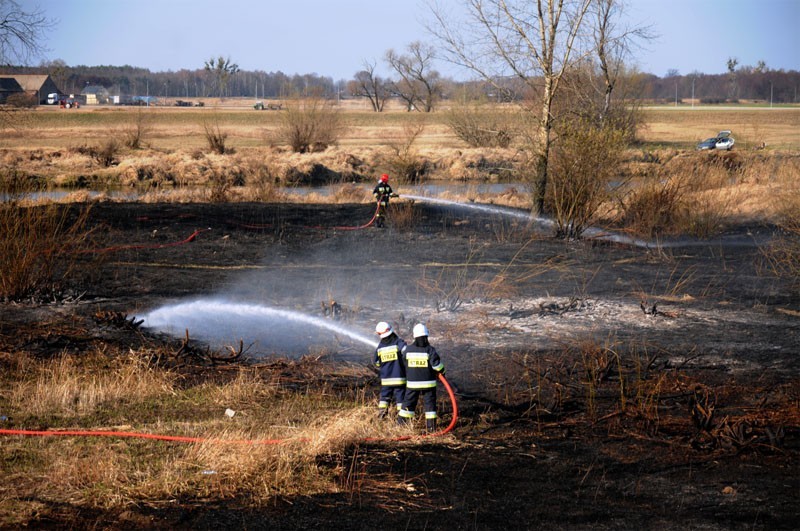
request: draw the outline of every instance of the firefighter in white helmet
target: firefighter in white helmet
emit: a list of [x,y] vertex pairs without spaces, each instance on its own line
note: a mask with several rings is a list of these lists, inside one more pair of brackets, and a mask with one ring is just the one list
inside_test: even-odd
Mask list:
[[380,398],[378,406],[380,418],[386,417],[390,403],[394,399],[398,413],[401,409],[403,402],[406,383],[406,377],[403,357],[407,346],[404,340],[398,336],[387,322],[379,322],[376,326],[376,334],[380,337],[380,341],[374,353],[373,360],[375,367],[379,369],[381,384]]
[[399,413],[398,422],[404,424],[413,420],[419,396],[422,395],[426,421],[426,432],[431,433],[436,430],[437,415],[436,404],[437,398],[436,394],[438,374],[445,374],[445,368],[435,348],[429,344],[427,327],[420,323],[413,327],[414,343],[408,346],[403,357],[406,371],[406,389],[402,408]]

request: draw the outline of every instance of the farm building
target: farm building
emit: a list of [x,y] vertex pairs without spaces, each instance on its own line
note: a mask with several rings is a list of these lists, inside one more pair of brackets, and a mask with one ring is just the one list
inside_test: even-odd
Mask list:
[[10,95],[23,92],[22,88],[17,81],[13,78],[8,78],[0,76],[0,104],[5,103]]
[[[47,103],[48,94],[53,93],[60,93],[58,88],[49,75],[10,74],[12,75],[0,75],[0,102],[4,102],[13,93],[23,92],[36,96],[39,104]],[[16,84],[16,89],[13,84]]]

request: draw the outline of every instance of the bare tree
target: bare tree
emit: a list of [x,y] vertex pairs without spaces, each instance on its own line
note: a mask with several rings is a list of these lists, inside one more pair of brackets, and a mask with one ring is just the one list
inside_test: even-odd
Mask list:
[[595,0],[593,12],[594,21],[593,28],[593,44],[598,63],[602,81],[603,104],[600,114],[601,123],[605,121],[611,108],[612,94],[624,69],[625,61],[630,55],[632,47],[638,44],[638,40],[650,40],[654,36],[648,27],[639,26],[635,27],[622,26],[618,25],[624,14],[625,8],[624,0]]
[[730,90],[729,95],[730,99],[736,99],[737,95],[737,89],[736,68],[739,63],[738,58],[731,57],[726,61],[730,83]]
[[220,56],[216,58],[212,58],[204,62],[204,70],[212,75],[212,82],[216,90],[219,97],[224,97],[226,93],[227,85],[235,74],[239,72],[239,67],[237,63],[232,63],[230,57],[226,58]]
[[500,82],[510,76],[519,79],[532,94],[537,95],[538,103],[532,110],[536,118],[534,154],[535,163],[533,209],[539,213],[543,212],[553,123],[552,107],[562,78],[574,59],[573,54],[585,16],[593,0],[464,0],[469,15],[463,27],[455,23],[435,3],[431,6],[437,24],[429,28],[444,45],[447,60],[471,70],[502,91],[505,85]]
[[389,95],[386,81],[376,74],[376,63],[364,61],[364,69],[356,73],[354,79],[349,82],[349,92],[355,96],[365,97],[369,99],[372,109],[376,112],[382,112]]
[[8,65],[13,63],[22,64],[26,63],[31,57],[44,51],[42,43],[45,31],[53,26],[53,22],[46,17],[42,9],[36,8],[25,10],[16,0],[0,0],[0,64]]
[[399,80],[392,84],[392,93],[403,100],[406,104],[407,110],[421,110],[425,112],[431,112],[441,89],[442,80],[440,74],[432,68],[435,57],[435,51],[432,46],[416,41],[407,46],[408,55],[400,55],[392,49],[388,50],[385,57],[388,64],[399,75]]

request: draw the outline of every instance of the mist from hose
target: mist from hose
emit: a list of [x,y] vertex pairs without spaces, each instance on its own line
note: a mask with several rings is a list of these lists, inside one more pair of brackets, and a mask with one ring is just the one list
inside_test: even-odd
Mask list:
[[331,334],[340,346],[343,339],[362,344],[374,349],[378,342],[371,337],[329,319],[319,318],[300,312],[272,307],[261,304],[236,302],[220,299],[201,299],[164,306],[139,317],[144,320],[143,326],[179,337],[184,330],[189,330],[191,337],[204,340],[216,346],[220,343],[231,344],[243,337],[253,342],[257,351],[266,352],[271,350],[307,353],[309,345],[325,346],[331,344]]
[[[456,208],[468,209],[525,220],[538,225],[540,229],[548,229],[554,226],[555,222],[551,219],[540,216],[535,216],[527,212],[507,207],[472,203],[467,203],[417,195],[403,194],[404,198]],[[659,242],[652,242],[622,234],[606,231],[592,226],[584,230],[584,236],[593,239],[635,246],[645,248],[653,248],[678,245],[678,243],[667,244]]]

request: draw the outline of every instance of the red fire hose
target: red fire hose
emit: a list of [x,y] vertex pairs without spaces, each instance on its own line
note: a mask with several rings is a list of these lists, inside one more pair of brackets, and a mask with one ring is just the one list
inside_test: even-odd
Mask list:
[[200,229],[196,230],[184,240],[170,243],[156,244],[137,244],[133,245],[117,246],[95,249],[90,249],[78,251],[80,253],[103,253],[120,251],[125,250],[152,249],[157,249],[173,247],[183,245],[194,241],[198,235],[212,229],[208,228],[206,229]]
[[378,202],[374,213],[371,219],[366,223],[362,225],[356,226],[336,226],[332,227],[318,226],[307,226],[306,228],[318,229],[319,230],[330,228],[337,230],[358,230],[366,228],[373,224],[377,217],[381,207],[380,202]]
[[[0,429],[0,435],[37,436],[113,437],[124,438],[137,438],[173,442],[192,443],[236,444],[259,445],[283,444],[299,439],[262,439],[258,440],[234,439],[223,439],[200,437],[175,436],[134,432],[87,430],[73,430],[53,431],[31,430]],[[444,429],[438,432],[418,436],[419,437],[429,437],[442,436],[453,430],[458,418],[458,410],[454,392],[445,378],[440,373],[439,378],[445,387],[451,400],[452,410],[452,417],[449,425]],[[402,436],[388,439],[372,438],[363,439],[369,442],[375,442],[384,440],[399,441],[413,439],[417,436]]]

